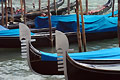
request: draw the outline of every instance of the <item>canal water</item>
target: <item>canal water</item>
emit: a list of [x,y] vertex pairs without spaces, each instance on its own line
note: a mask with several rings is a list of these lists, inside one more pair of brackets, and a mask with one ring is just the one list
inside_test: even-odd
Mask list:
[[[39,75],[34,73],[30,70],[28,66],[27,61],[26,59],[22,59],[21,56],[21,54],[20,49],[16,48],[8,49],[1,48],[0,51],[0,80],[64,80],[64,76],[62,75],[56,76],[58,75]],[[116,47],[118,47],[118,39],[116,38],[112,39],[108,39],[96,41],[91,42],[87,42],[87,50],[90,51],[102,49]],[[107,2],[107,0],[89,0],[89,10],[93,9]],[[28,9],[32,9],[32,6],[31,6],[34,1],[36,8],[35,6],[36,10],[38,8],[38,4],[37,0],[26,0],[27,8]],[[46,52],[50,52],[51,50],[51,48],[49,47],[42,47],[38,49]],[[75,44],[70,45],[70,48],[72,48],[76,51],[74,52],[78,52],[78,47],[77,43]],[[13,3],[14,7],[20,7],[19,2],[21,1],[17,0],[12,0],[14,1]],[[44,6],[48,4],[43,0],[42,2],[42,6]],[[85,0],[83,0],[83,6],[85,6]],[[115,7],[116,7],[117,7],[117,3],[115,3]],[[65,7],[66,5],[66,1],[64,5]],[[110,9],[109,13],[111,11]],[[116,9],[118,8],[116,8],[114,8]]]

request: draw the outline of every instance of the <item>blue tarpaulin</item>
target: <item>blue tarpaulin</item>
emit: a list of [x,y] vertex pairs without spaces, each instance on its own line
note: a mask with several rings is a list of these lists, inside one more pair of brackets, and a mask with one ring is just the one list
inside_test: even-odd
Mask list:
[[10,30],[0,25],[0,31],[3,30]]
[[[112,11],[111,13],[104,15],[107,17],[112,16]],[[118,10],[116,10],[115,12],[114,10],[114,15],[117,15],[118,14]]]
[[[108,49],[104,49],[95,51],[84,52],[78,53],[70,53],[69,55],[72,59],[79,60],[84,60],[97,59],[105,59],[103,60],[108,59],[120,59],[120,48],[112,48]],[[57,54],[56,53],[54,54],[44,52],[40,51],[42,56],[41,57],[42,61],[57,61]]]
[[[86,33],[91,33],[100,32],[113,31],[117,31],[117,17],[109,17],[107,16],[106,18],[106,15],[84,15],[85,29]],[[61,31],[64,32],[76,32],[77,30],[77,22],[76,15],[74,14],[70,15],[63,15],[51,16],[51,19],[52,27],[56,27],[56,29]],[[48,28],[49,26],[48,21],[48,17],[41,17],[39,16],[35,18],[35,24],[36,28]],[[80,25],[82,25],[81,19],[81,15],[80,18]],[[82,29],[81,27],[80,30]]]
[[0,31],[0,36],[19,36],[19,29],[13,29],[9,30],[4,30]]
[[[87,33],[91,33],[104,32],[113,31],[117,31],[117,17],[112,17],[110,18],[106,17],[102,17],[102,18],[98,20],[91,22],[93,21],[87,21],[87,19],[85,19],[85,32]],[[56,29],[63,32],[77,32],[77,22],[75,21],[68,21],[70,22],[62,21],[58,21],[58,23]],[[82,23],[80,23],[81,27],[80,25],[80,30],[82,33]]]
[[[19,36],[19,29],[10,29],[10,30],[6,28],[5,28],[2,26],[0,26],[0,36]],[[32,36],[34,33],[31,33]]]

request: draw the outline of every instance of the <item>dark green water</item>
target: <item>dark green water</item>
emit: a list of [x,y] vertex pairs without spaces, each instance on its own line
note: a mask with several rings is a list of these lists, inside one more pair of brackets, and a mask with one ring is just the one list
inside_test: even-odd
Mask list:
[[[59,76],[55,75],[47,75],[49,76],[43,75],[39,75],[32,72],[30,70],[28,66],[27,61],[26,59],[22,59],[21,56],[20,49],[2,49],[4,48],[0,49],[0,80],[64,80],[64,76],[63,75]],[[118,47],[118,39],[116,38],[114,39],[109,39],[97,41],[91,42],[87,42],[87,50],[90,51],[102,49],[116,47]],[[89,9],[93,9],[107,2],[107,0],[89,0]],[[31,9],[33,7],[31,6],[33,2],[35,3],[36,7],[37,8],[38,8],[38,4],[37,0],[26,0],[27,4],[27,9]],[[70,45],[70,49],[71,48],[75,49],[75,52],[78,52],[78,47],[77,42],[76,44]],[[20,7],[19,2],[21,1],[17,0],[13,0],[14,7]],[[48,52],[52,51],[51,50],[51,48],[40,48],[40,50]],[[48,4],[44,1],[42,1],[42,6]],[[85,0],[83,0],[83,9],[85,5],[85,3],[84,5]],[[66,6],[66,1],[65,4],[61,7]],[[114,5],[117,6],[117,3]],[[117,9],[116,7],[115,9]]]

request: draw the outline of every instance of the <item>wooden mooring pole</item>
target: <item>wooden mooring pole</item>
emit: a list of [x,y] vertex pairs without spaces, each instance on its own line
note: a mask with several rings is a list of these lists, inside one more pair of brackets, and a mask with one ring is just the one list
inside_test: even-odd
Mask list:
[[56,15],[57,15],[57,11],[56,4],[56,0],[54,0],[54,10]]
[[26,24],[26,1],[24,0],[24,24]]
[[83,1],[79,0],[80,4],[81,17],[82,25],[82,35],[83,39],[82,37],[83,41],[84,51],[85,53],[87,51],[86,46],[86,38],[85,31],[84,20],[82,7],[82,2]]
[[86,0],[86,15],[88,15],[88,0]]
[[23,21],[23,0],[20,0],[21,8],[21,21]]
[[79,52],[82,52],[82,46],[81,35],[80,29],[80,25],[79,21],[80,23],[79,18],[79,4],[78,0],[76,0],[76,11],[77,23],[77,34],[78,44]]
[[51,19],[50,6],[50,0],[48,0],[48,13],[49,25],[49,32],[50,36],[51,46],[53,49],[53,41],[52,32],[52,28]]
[[8,7],[10,7],[11,2],[12,1],[8,0]]
[[13,11],[12,0],[10,1],[11,3],[11,21],[14,22],[14,20],[13,13],[14,15]]
[[23,0],[20,0],[21,8],[21,15],[23,15]]
[[39,12],[41,9],[41,0],[39,0]]
[[5,0],[5,7],[6,19],[6,28],[9,28],[7,26],[8,20],[8,16],[7,5],[7,0]]
[[1,1],[1,5],[2,15],[2,26],[4,26],[4,11],[3,4],[3,0]]
[[67,4],[68,6],[68,14],[70,14],[70,0],[68,0]]
[[118,36],[119,46],[120,48],[120,0],[118,0]]
[[115,0],[113,0],[112,9],[112,17],[114,17],[114,8]]

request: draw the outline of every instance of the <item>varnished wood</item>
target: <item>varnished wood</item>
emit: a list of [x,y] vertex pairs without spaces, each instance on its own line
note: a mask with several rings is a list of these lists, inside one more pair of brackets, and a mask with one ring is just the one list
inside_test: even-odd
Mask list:
[[112,17],[114,17],[114,8],[115,0],[113,0],[112,11]]
[[39,12],[41,9],[41,0],[39,0]]
[[51,46],[53,49],[53,41],[52,30],[52,26],[51,19],[50,6],[50,0],[48,0],[48,13],[49,25],[49,32],[50,36]]
[[86,15],[88,15],[88,0],[86,0]]
[[118,36],[119,46],[120,48],[120,0],[118,0]]
[[13,16],[14,12],[13,11],[12,0],[10,1],[11,3],[11,21],[14,22],[14,17]]
[[4,26],[4,13],[3,4],[3,0],[1,1],[1,5],[2,15],[2,26]]
[[54,10],[56,15],[57,15],[57,11],[56,4],[56,0],[54,0]]
[[82,7],[82,2],[83,1],[79,0],[80,4],[81,17],[82,23],[82,35],[83,39],[82,37],[83,41],[84,51],[85,53],[87,51],[86,46],[86,38],[85,31],[84,20]]
[[23,19],[23,0],[20,0],[21,8],[21,19]]
[[26,25],[26,1],[24,0],[24,22]]
[[77,22],[77,34],[78,44],[79,52],[82,52],[82,46],[81,35],[80,28],[80,24],[79,21],[80,23],[79,18],[79,8],[78,4],[79,6],[78,0],[76,0],[76,10]]
[[70,13],[70,0],[67,0],[68,12],[69,15]]
[[7,26],[8,20],[8,16],[7,5],[7,0],[5,2],[5,6],[6,18],[6,28]]

